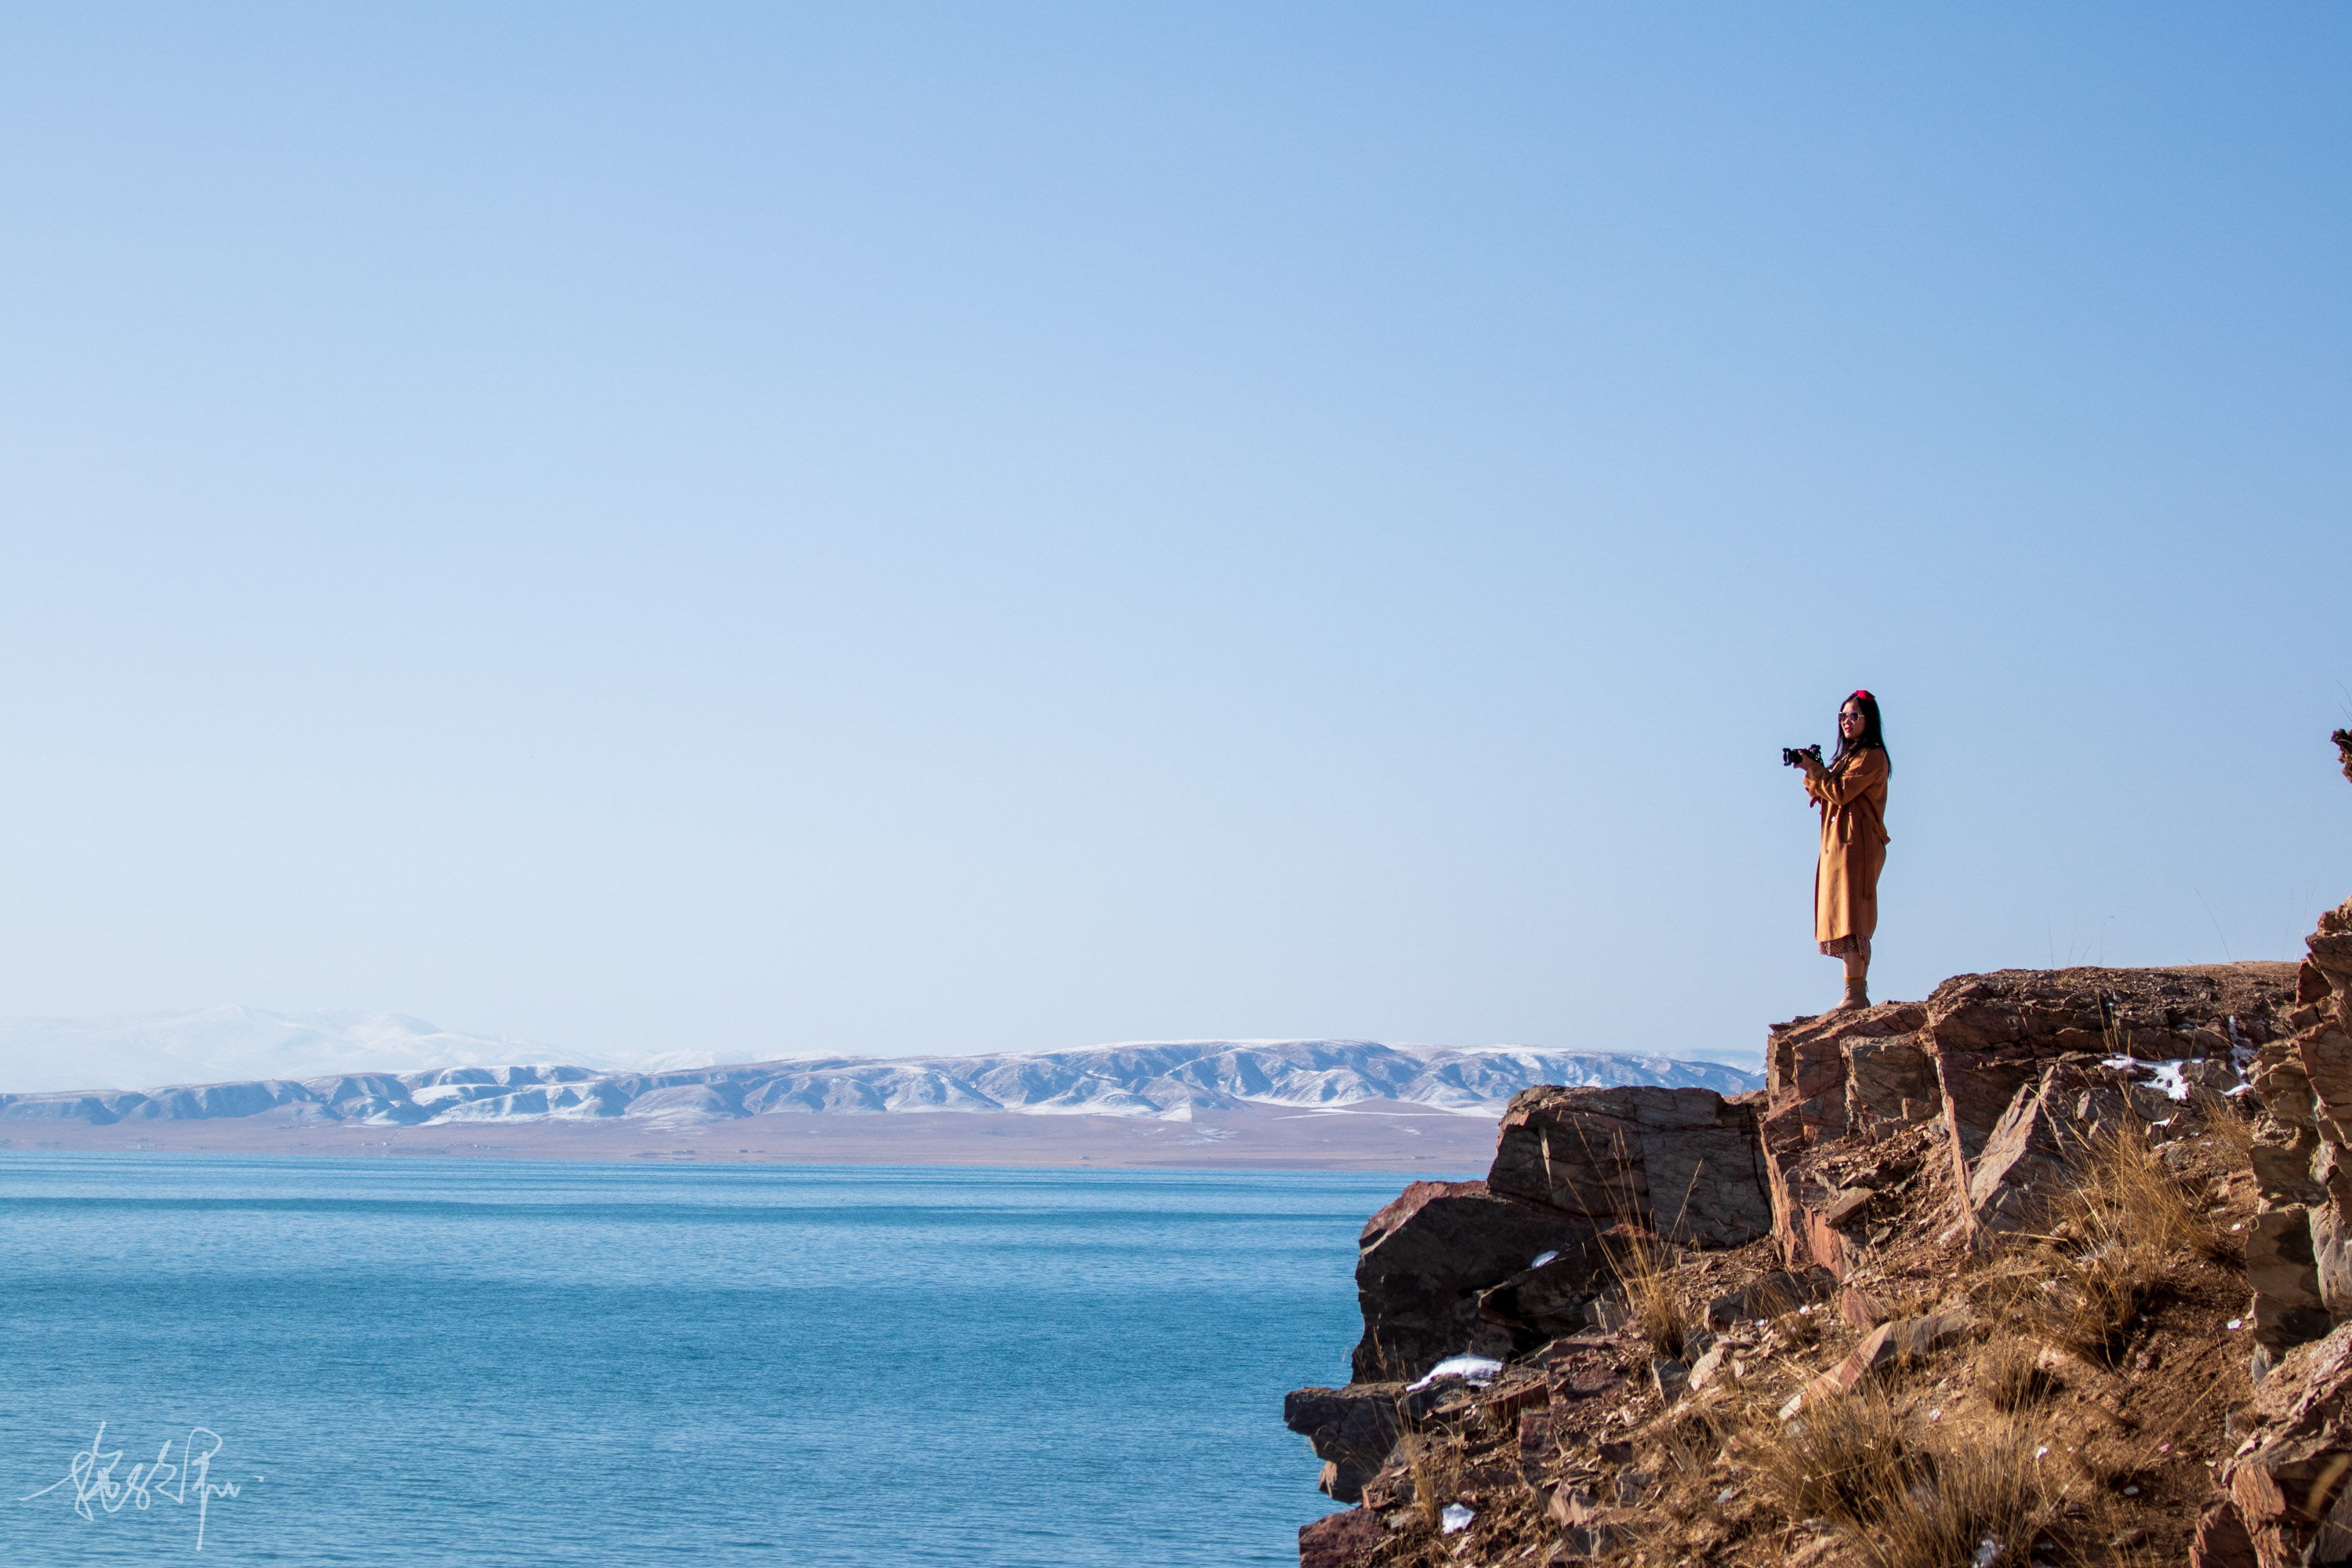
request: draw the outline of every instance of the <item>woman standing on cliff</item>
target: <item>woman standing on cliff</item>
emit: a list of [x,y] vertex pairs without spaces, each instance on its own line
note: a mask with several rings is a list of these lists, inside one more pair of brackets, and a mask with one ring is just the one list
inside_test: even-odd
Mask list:
[[1842,705],[1838,722],[1839,742],[1832,761],[1824,766],[1815,754],[1800,753],[1807,795],[1821,807],[1821,835],[1815,893],[1816,933],[1822,953],[1841,958],[1845,967],[1845,994],[1832,1013],[1868,1007],[1866,978],[1877,914],[1876,887],[1888,839],[1883,818],[1891,767],[1884,743],[1877,701],[1869,690],[1856,690]]

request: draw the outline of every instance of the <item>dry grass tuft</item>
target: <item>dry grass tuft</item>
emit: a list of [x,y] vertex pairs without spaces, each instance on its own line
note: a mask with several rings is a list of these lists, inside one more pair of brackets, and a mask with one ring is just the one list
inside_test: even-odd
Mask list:
[[1408,1471],[1413,1481],[1413,1509],[1423,1523],[1432,1533],[1440,1530],[1442,1510],[1453,1499],[1458,1460],[1447,1445],[1416,1430],[1407,1429],[1399,1436]]
[[1860,1542],[1878,1568],[1947,1568],[1979,1561],[1986,1542],[1992,1545],[1994,1563],[2028,1563],[2034,1537],[2053,1511],[2055,1500],[2043,1487],[2031,1436],[2007,1422],[1971,1435],[1968,1441],[1935,1450],[1925,1458],[1929,1477],[1893,1496]]
[[2051,1237],[2038,1244],[2033,1264],[2021,1277],[2037,1279],[2019,1302],[2043,1337],[2088,1358],[2110,1362],[2147,1300],[2161,1287],[2183,1249],[2209,1252],[2221,1244],[2180,1183],[2158,1160],[2144,1128],[2128,1120],[2118,1126],[2103,1128],[2077,1147],[2076,1183],[2057,1203]]
[[1915,1439],[1897,1410],[1880,1394],[1873,1392],[1821,1403],[1760,1442],[1753,1454],[1759,1479],[1790,1520],[1824,1520],[1877,1568],[1948,1568],[1978,1561],[1985,1542],[1994,1544],[1994,1561],[2022,1563],[2056,1500],[2044,1487],[2029,1434],[2004,1417],[1969,1430]]
[[2055,1381],[2040,1363],[2039,1347],[2028,1341],[2011,1337],[1994,1340],[1980,1352],[1978,1360],[1982,1390],[1990,1404],[2002,1412],[2014,1412],[2044,1402],[2056,1391]]
[[1654,1236],[1621,1227],[1619,1232],[1601,1237],[1604,1256],[1623,1293],[1633,1331],[1655,1356],[1678,1357],[1692,1323],[1672,1276],[1676,1253],[1671,1246]]
[[1925,1468],[1904,1438],[1898,1415],[1883,1394],[1874,1392],[1822,1401],[1805,1409],[1801,1417],[1765,1434],[1752,1459],[1760,1482],[1791,1519],[1819,1518],[1851,1524],[1867,1524],[1885,1511],[1889,1490],[1898,1494],[1926,1478]]

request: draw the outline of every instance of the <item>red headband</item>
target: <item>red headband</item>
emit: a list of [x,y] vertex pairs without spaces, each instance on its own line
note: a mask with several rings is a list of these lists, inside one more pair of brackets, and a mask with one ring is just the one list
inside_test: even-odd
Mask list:
[[1858,689],[1850,694],[1850,700],[1860,699],[1874,701],[1874,696],[1866,689]]

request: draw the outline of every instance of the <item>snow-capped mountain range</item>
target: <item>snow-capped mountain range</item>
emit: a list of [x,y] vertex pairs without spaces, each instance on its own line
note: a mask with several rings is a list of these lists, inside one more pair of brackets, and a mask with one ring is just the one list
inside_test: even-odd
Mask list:
[[[651,1117],[697,1122],[778,1113],[1002,1112],[1190,1119],[1197,1113],[1255,1105],[1334,1109],[1383,1100],[1481,1117],[1497,1114],[1516,1091],[1536,1084],[1697,1086],[1729,1093],[1759,1086],[1759,1076],[1713,1062],[1505,1047],[1474,1049],[1403,1047],[1360,1040],[1143,1042],[1058,1052],[898,1058],[836,1058],[641,1070],[483,1059],[520,1053],[514,1042],[444,1033],[416,1020],[383,1016],[243,1014],[242,1025],[221,1012],[146,1023],[86,1026],[93,1051],[51,1058],[40,1089],[0,1095],[0,1120],[173,1121],[253,1117],[402,1125]],[[152,1063],[190,1062],[209,1038],[249,1041],[228,1058],[263,1068],[247,1075],[158,1072],[147,1083],[179,1078],[184,1088],[101,1088]],[[21,1023],[0,1027],[0,1069],[19,1079],[20,1052],[37,1035]],[[406,1070],[384,1057],[438,1058]],[[54,1079],[79,1077],[70,1091]]]

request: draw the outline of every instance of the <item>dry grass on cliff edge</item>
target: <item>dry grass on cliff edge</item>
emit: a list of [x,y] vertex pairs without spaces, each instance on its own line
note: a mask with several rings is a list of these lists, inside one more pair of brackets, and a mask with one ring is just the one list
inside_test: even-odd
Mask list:
[[1976,1562],[2024,1563],[2057,1500],[2046,1485],[2032,1435],[2006,1417],[1974,1424],[1970,1430],[1932,1433],[1875,1388],[1810,1404],[1801,1416],[1758,1434],[1748,1451],[1762,1486],[1790,1521],[1823,1521],[1876,1568],[1948,1568]]
[[1672,1274],[1675,1259],[1672,1246],[1653,1236],[1636,1234],[1616,1238],[1603,1238],[1604,1253],[1626,1299],[1632,1329],[1656,1357],[1680,1357],[1688,1330],[1688,1319]]
[[2141,1125],[2134,1119],[2099,1131],[2078,1145],[2074,1184],[2056,1204],[2051,1234],[2034,1240],[2014,1278],[2021,1287],[2016,1304],[2046,1341],[2108,1364],[2148,1300],[2162,1289],[2184,1252],[2216,1258],[2224,1246],[2179,1182],[2165,1168]]

